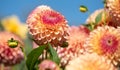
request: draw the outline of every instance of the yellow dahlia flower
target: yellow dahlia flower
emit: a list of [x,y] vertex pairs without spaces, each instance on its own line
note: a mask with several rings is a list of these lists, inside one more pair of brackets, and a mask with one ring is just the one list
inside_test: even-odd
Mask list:
[[[19,37],[11,33],[7,32],[0,32],[0,63],[2,64],[9,65],[13,65],[21,62],[23,59],[24,58],[23,53],[20,48],[21,47],[23,47],[23,43]],[[12,37],[13,39],[18,41],[19,42],[17,47],[15,48],[10,48],[9,46],[8,39],[9,41]]]
[[26,24],[21,23],[18,18],[17,16],[12,16],[2,19],[2,24],[5,30],[13,33],[19,36],[24,39],[26,38],[27,30],[28,32]]
[[120,22],[119,24],[120,20],[120,0],[106,0],[106,9],[109,13],[111,18],[112,18],[112,20],[116,26],[120,26]]
[[91,32],[89,37],[86,42],[85,46],[89,48],[90,50],[88,51],[92,51],[98,53],[99,55],[103,55],[110,59],[111,59],[112,63],[113,62],[116,66],[117,64],[120,60],[120,51],[119,53],[120,49],[120,33],[116,28],[107,26],[102,26],[104,27],[99,27]]
[[104,57],[96,55],[98,54],[93,53],[89,54],[87,53],[83,55],[78,56],[80,57],[75,58],[69,62],[70,63],[66,66],[66,70],[118,70],[109,62],[111,61],[107,59]]
[[34,10],[33,11],[28,17],[27,21],[26,21],[28,24],[29,31],[30,33],[33,37],[33,38],[38,45],[47,44],[49,42],[54,46],[59,46],[57,45],[61,46],[63,43],[64,42],[66,41],[68,34],[69,36],[68,32],[68,28],[67,21],[64,17],[63,15],[62,15],[58,12],[51,9],[50,7],[42,5],[43,6],[39,6]]

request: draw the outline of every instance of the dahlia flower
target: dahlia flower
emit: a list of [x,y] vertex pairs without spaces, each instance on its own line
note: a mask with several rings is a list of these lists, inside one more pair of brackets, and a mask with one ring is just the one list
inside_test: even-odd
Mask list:
[[110,62],[110,60],[105,58],[105,57],[97,55],[98,54],[94,53],[89,54],[91,53],[87,53],[83,55],[78,56],[80,57],[75,58],[69,62],[70,63],[66,66],[66,70],[117,70]]
[[97,16],[99,14],[105,11],[103,10],[105,9],[99,9],[97,10],[96,10],[91,14],[90,15],[87,19],[86,22],[89,23],[94,22],[95,24],[95,19]]
[[39,65],[39,70],[60,70],[56,63],[52,62],[54,61],[48,60],[43,60]]
[[111,18],[114,23],[114,25],[119,26],[120,26],[120,22],[119,24],[120,20],[120,0],[106,0],[106,9],[108,12]]
[[[20,48],[20,46],[22,46],[23,43],[19,37],[11,33],[7,32],[0,32],[0,63],[7,65],[13,65],[21,62],[21,61],[24,57],[22,52]],[[8,39],[9,41],[12,37],[13,39],[18,41],[19,42],[17,47],[15,48],[10,48],[8,44]],[[21,43],[22,44],[20,44],[20,43]]]
[[67,21],[64,17],[63,15],[62,15],[58,12],[54,10],[47,6],[42,5],[42,6],[37,7],[28,17],[27,21],[30,34],[34,37],[33,38],[38,45],[47,44],[48,42],[52,44],[52,45],[58,47],[56,46],[61,46],[63,42],[65,42],[67,38],[68,34],[69,36],[68,32],[68,28]]
[[87,40],[85,45],[83,45],[89,48],[88,51],[90,51],[98,53],[99,55],[103,55],[110,59],[111,59],[111,60],[115,66],[116,65],[117,65],[120,60],[120,51],[119,53],[120,49],[120,33],[117,28],[106,26],[102,26],[104,27],[99,27],[91,32],[90,35]]
[[79,57],[77,56],[85,52],[85,50],[84,52],[85,48],[83,48],[83,45],[85,41],[89,34],[89,30],[83,26],[75,27],[77,26],[73,26],[71,27],[70,28],[70,32],[69,30],[70,34],[70,37],[69,35],[68,40],[69,46],[66,48],[64,48],[58,47],[57,50],[58,55],[61,59],[61,66],[65,66],[69,61],[75,57]]
[[[95,23],[98,24],[94,26],[97,28],[99,26],[104,26],[105,25],[117,27],[115,23],[112,21],[110,16],[107,10],[105,9],[99,9],[94,12],[87,18],[86,23]],[[101,13],[101,20],[98,20],[100,21],[96,23],[95,21],[98,15],[100,15]]]

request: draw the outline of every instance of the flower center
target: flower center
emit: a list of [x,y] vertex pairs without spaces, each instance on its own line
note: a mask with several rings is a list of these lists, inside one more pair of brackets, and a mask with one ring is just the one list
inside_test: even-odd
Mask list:
[[112,45],[112,40],[108,40],[107,43],[108,45]]
[[42,17],[42,22],[46,24],[53,24],[51,25],[56,24],[57,24],[63,21],[64,17],[59,13],[55,11],[51,10],[51,11],[48,10],[43,13],[41,19]]
[[113,35],[107,34],[103,36],[100,40],[101,49],[103,52],[104,53],[114,53],[116,50],[118,46],[118,41],[116,37]]

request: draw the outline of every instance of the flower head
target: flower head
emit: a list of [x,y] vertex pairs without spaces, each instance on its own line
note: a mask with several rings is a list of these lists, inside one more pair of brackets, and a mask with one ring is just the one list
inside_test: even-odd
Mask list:
[[63,66],[67,65],[68,62],[75,57],[78,57],[79,55],[84,53],[85,51],[84,52],[85,48],[84,49],[83,45],[85,42],[85,41],[89,34],[89,30],[83,26],[78,26],[80,27],[75,26],[71,26],[73,27],[70,27],[70,31],[68,32],[70,32],[70,36],[68,38],[68,43],[69,43],[68,47],[64,48],[59,47],[57,51],[58,55],[61,59],[61,66]]
[[92,54],[85,53],[87,54],[81,55],[79,57],[75,58],[69,62],[70,63],[66,66],[66,70],[117,70],[110,62],[110,60],[109,60],[104,57],[100,56],[95,53],[90,53]]
[[118,30],[116,28],[107,26],[102,26],[104,27],[99,27],[90,33],[90,35],[86,42],[85,46],[87,46],[94,52],[98,53],[99,55],[103,55],[110,59],[111,59],[112,63],[113,62],[116,66],[120,58],[120,51],[119,53],[120,49],[120,34]]
[[78,47],[82,47],[82,46],[84,43],[87,37],[89,36],[89,31],[90,33],[89,29],[88,29],[84,26],[80,25],[82,26],[76,27],[78,26],[71,26],[70,29],[69,33],[70,31],[70,36],[68,38],[69,47],[75,47],[73,48]]
[[68,34],[69,36],[68,31],[68,29],[67,31],[68,27],[67,22],[64,17],[64,16],[60,14],[60,13],[53,10],[49,7],[47,6],[40,6],[36,8],[28,17],[27,21],[30,34],[32,35],[36,43],[39,45],[45,44],[49,42],[54,46],[58,46],[59,45],[61,46],[64,41],[66,41]]
[[120,26],[120,22],[119,24],[120,20],[120,0],[106,0],[106,10],[107,10],[109,14],[112,19],[112,20],[114,23],[115,24],[113,25]]
[[[7,32],[0,32],[0,63],[2,63],[6,65],[13,65],[21,62],[21,61],[24,57],[22,52],[20,48],[21,45],[21,48],[23,43],[19,37],[11,33]],[[17,47],[15,48],[10,48],[8,43],[8,39],[9,41],[12,37],[13,39],[18,41],[19,42]]]
[[48,60],[43,60],[39,65],[39,70],[60,70],[56,63],[52,62],[54,61]]

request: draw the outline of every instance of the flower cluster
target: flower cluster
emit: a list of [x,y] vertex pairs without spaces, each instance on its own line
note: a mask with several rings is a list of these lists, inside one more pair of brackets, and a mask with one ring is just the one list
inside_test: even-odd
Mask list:
[[[103,9],[98,10],[93,13],[87,20],[86,23],[88,23],[88,24],[77,26],[68,26],[67,21],[64,17],[63,15],[47,6],[43,5],[38,7],[29,14],[27,21],[29,32],[32,36],[34,40],[35,43],[34,44],[35,49],[38,43],[38,45],[41,45],[51,43],[51,44],[56,51],[60,59],[60,63],[59,66],[64,69],[64,68],[67,70],[117,70],[118,67],[120,63],[120,35],[119,18],[119,11],[117,7],[118,7],[119,1],[117,0],[107,0],[106,3],[106,7]],[[49,68],[47,69],[59,70],[59,68],[54,62],[47,60],[45,60],[39,64],[39,69],[43,70]],[[66,42],[68,43],[68,47],[62,47],[63,43]],[[51,55],[49,54],[46,55],[47,51],[46,49],[43,55],[49,56]],[[88,26],[92,26],[92,30],[89,30]],[[115,23],[113,20],[116,18]],[[42,54],[40,57],[41,60],[42,56]],[[99,16],[99,20],[98,22],[98,18]],[[44,59],[46,58],[45,56]],[[45,65],[47,66],[42,66]]]
[[[22,24],[20,24],[19,20],[14,16],[11,18],[7,18],[2,20],[2,24],[4,28],[7,31],[0,32],[0,64],[3,64],[7,66],[14,65],[21,62],[23,59],[27,60],[26,63],[29,70],[34,70],[32,69],[41,70],[59,70],[63,69],[68,70],[118,70],[118,69],[120,65],[120,1],[118,0],[106,0],[105,4],[105,8],[97,10],[88,17],[85,24],[77,26],[69,26],[67,21],[65,17],[60,13],[52,9],[51,7],[44,5],[39,6],[32,11],[29,15],[26,21],[28,28],[30,34],[33,41],[33,49],[28,55],[27,59],[26,59],[23,47],[23,42],[20,38],[26,39],[25,38],[27,32],[26,25]],[[84,12],[88,11],[87,7],[81,5],[80,10],[80,11],[86,13]]]

